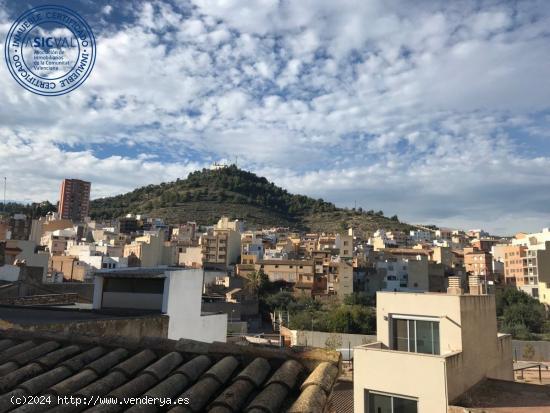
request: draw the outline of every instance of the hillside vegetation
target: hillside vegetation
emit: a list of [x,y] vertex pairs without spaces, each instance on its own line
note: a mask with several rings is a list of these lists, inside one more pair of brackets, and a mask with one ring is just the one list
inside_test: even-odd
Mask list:
[[168,223],[182,223],[188,221],[195,221],[201,225],[213,224],[222,215],[226,215],[233,219],[245,220],[249,226],[256,227],[282,226],[300,230],[323,231],[341,231],[351,225],[358,230],[371,232],[379,228],[409,230],[409,226],[398,221],[397,217],[387,218],[380,212],[337,208],[333,203],[300,195],[292,194],[270,182],[265,178],[240,169],[233,165],[225,168],[213,170],[205,169],[191,173],[187,178],[157,185],[149,185],[121,195],[93,200],[91,204],[91,216],[96,219],[112,219],[124,216],[128,213],[143,214],[164,218]]

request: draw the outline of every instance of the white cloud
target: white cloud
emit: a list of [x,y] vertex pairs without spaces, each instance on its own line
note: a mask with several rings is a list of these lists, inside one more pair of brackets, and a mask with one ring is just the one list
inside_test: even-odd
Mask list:
[[[11,78],[4,64],[0,67],[0,114],[1,126],[0,175],[8,173],[14,183],[12,198],[37,200],[55,195],[59,178],[76,173],[94,181],[94,196],[123,192],[143,184],[172,179],[213,160],[239,157],[241,165],[264,174],[295,191],[326,198],[342,205],[360,201],[366,209],[382,209],[413,221],[451,225],[484,224],[488,229],[535,229],[549,222],[550,143],[548,139],[550,80],[549,42],[545,34],[550,23],[550,9],[546,3],[534,1],[485,5],[476,10],[470,2],[434,2],[304,0],[297,2],[261,1],[253,6],[243,0],[199,0],[176,7],[163,1],[136,3],[135,20],[98,31],[98,58],[92,75],[80,89],[59,98],[44,98],[25,91]],[[10,26],[4,4],[0,3],[0,33],[5,35]],[[108,16],[113,10],[105,7],[98,11]],[[148,149],[162,157],[151,158]],[[143,149],[147,157],[135,153]]]

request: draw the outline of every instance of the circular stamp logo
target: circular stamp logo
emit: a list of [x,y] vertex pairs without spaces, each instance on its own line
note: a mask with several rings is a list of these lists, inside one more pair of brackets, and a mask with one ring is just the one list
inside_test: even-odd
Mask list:
[[91,29],[85,20],[75,12],[63,6],[47,5],[30,9],[19,17],[12,25],[7,36],[5,46],[5,59],[10,72],[16,81],[27,90],[40,95],[49,96],[55,96],[67,93],[77,88],[87,79],[93,68],[96,56],[96,46],[94,37]]

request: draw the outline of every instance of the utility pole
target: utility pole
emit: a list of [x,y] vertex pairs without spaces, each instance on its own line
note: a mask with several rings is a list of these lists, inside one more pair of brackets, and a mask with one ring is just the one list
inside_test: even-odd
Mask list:
[[6,193],[7,181],[7,177],[4,177],[4,189],[3,206],[3,215],[5,215],[6,211]]

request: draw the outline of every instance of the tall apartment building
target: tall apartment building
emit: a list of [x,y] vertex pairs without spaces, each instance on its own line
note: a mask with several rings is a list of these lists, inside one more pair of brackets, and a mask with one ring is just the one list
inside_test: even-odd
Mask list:
[[512,285],[520,287],[526,284],[535,284],[533,276],[530,281],[529,276],[524,276],[524,259],[526,256],[527,247],[520,245],[507,245],[501,248],[504,255],[504,271],[505,283],[508,285]]
[[[531,294],[544,304],[550,305],[550,240],[543,243],[528,247],[523,260],[523,273],[525,277],[535,283],[534,288],[537,294]],[[531,292],[524,287],[522,289],[528,293]]]
[[241,238],[240,233],[230,229],[216,229],[214,230],[202,235],[199,241],[203,257],[203,265],[209,267],[216,267],[223,268],[237,263],[241,252]]
[[463,294],[459,286],[460,282],[456,276],[448,294],[426,293],[408,293],[378,292],[377,297],[377,342],[354,348],[354,413],[375,412],[399,413],[440,413],[450,411],[447,407],[469,390],[486,378],[513,381],[512,350],[511,336],[497,333],[495,298],[491,295]]
[[76,179],[64,179],[61,185],[59,206],[58,211],[61,219],[69,219],[75,221],[82,221],[89,215],[91,183]]

